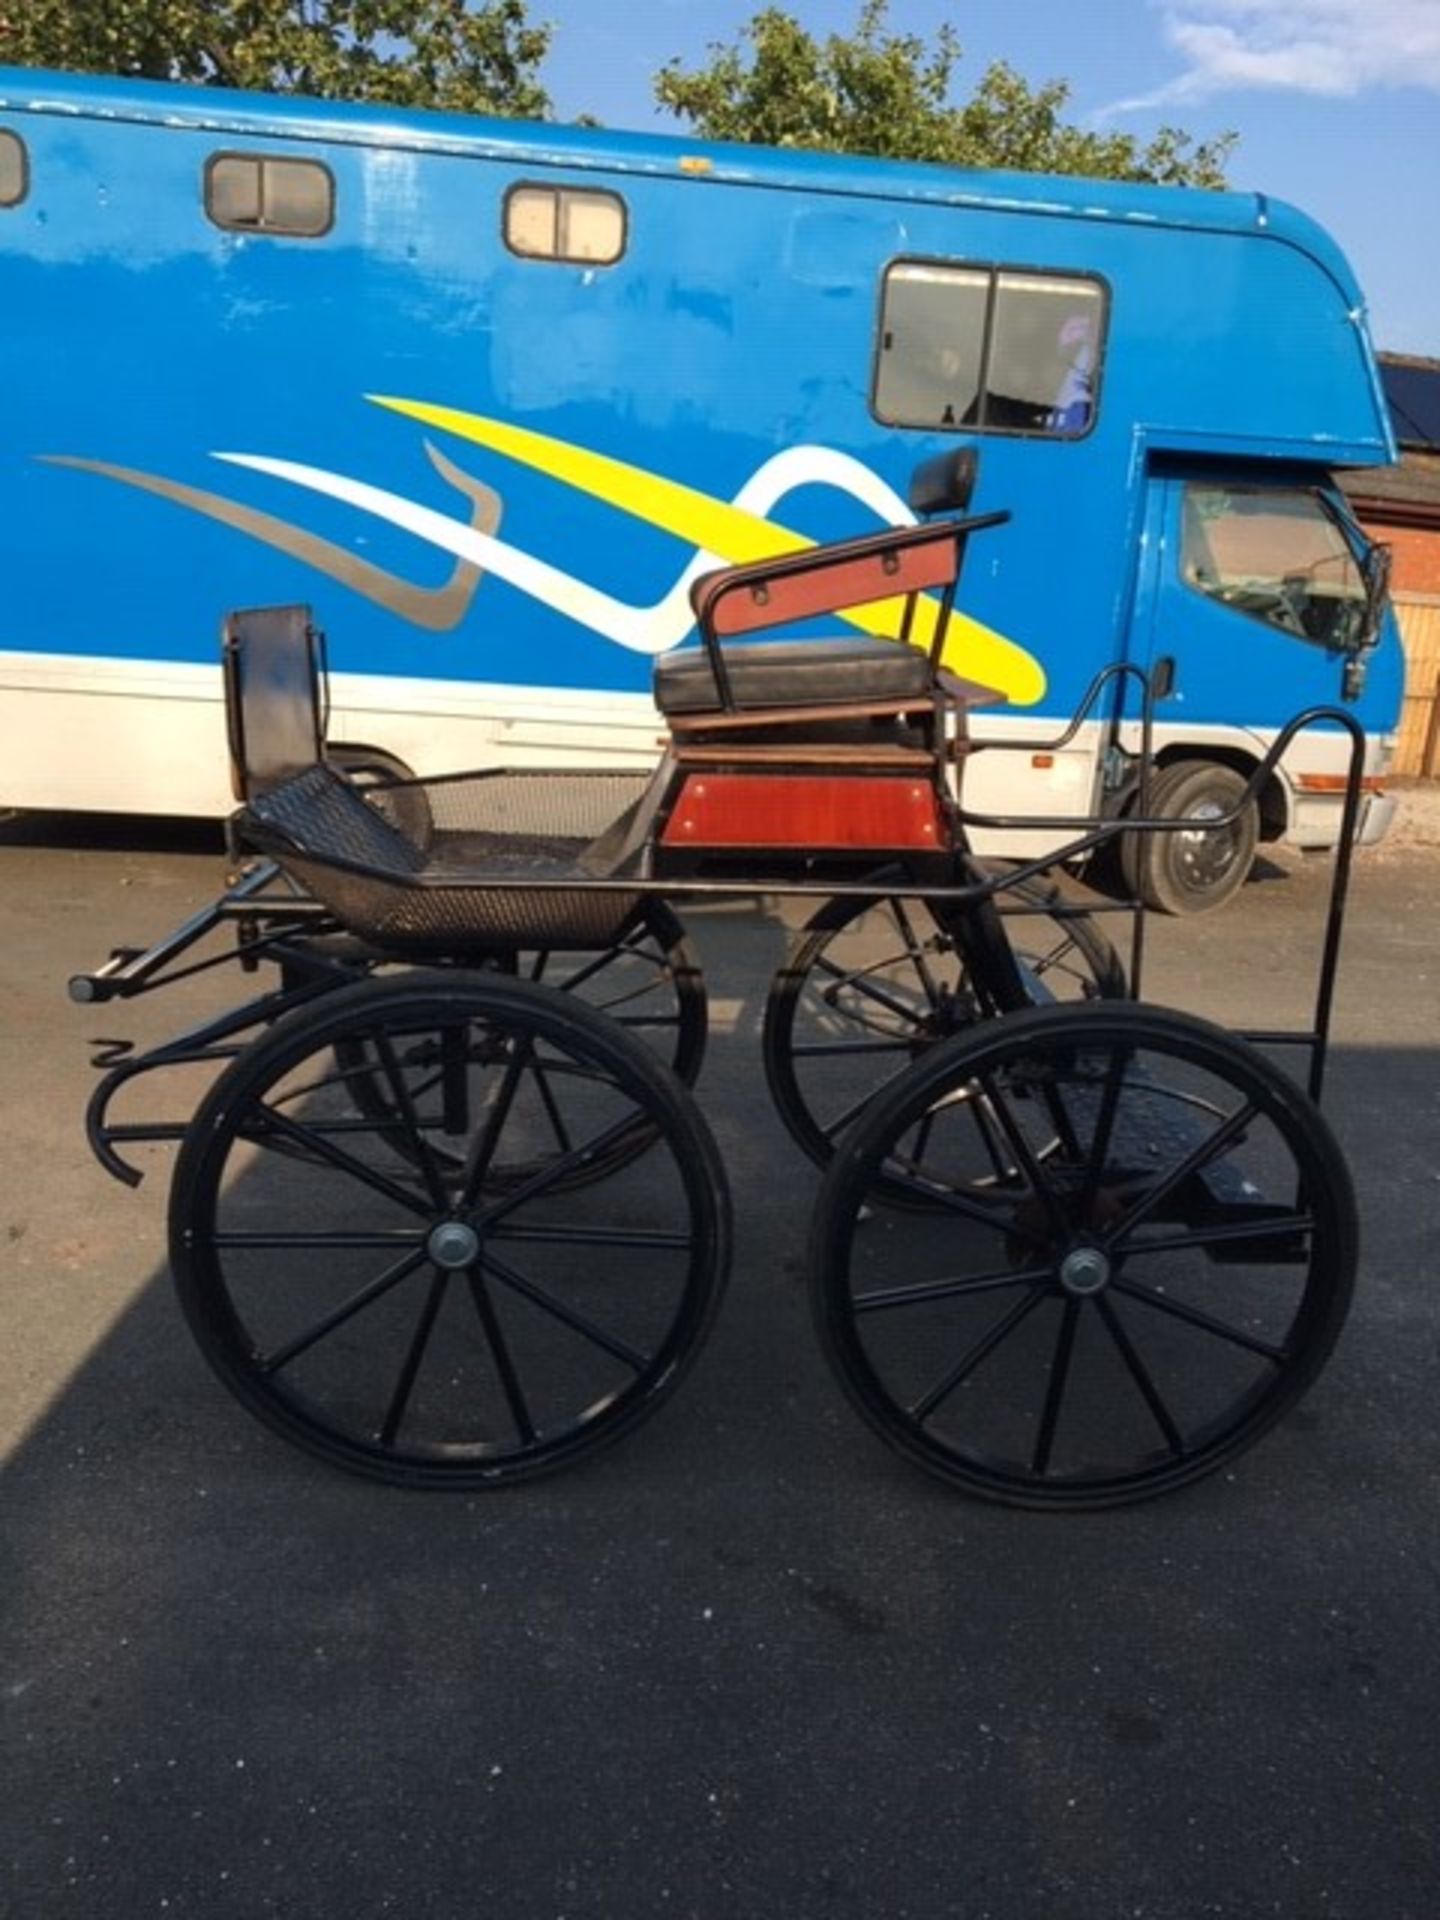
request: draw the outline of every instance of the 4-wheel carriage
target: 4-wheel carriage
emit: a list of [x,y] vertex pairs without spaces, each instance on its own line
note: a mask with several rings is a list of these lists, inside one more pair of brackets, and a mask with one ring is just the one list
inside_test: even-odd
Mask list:
[[[323,663],[307,609],[264,609],[226,622],[226,691],[236,788],[232,882],[221,898],[146,952],[122,951],[70,984],[79,1002],[131,997],[228,961],[264,980],[245,1002],[146,1052],[107,1050],[87,1126],[101,1164],[132,1182],[137,1142],[179,1140],[170,1204],[171,1265],[188,1324],[217,1375],[260,1419],[321,1458],[386,1481],[476,1487],[555,1469],[618,1437],[662,1404],[697,1355],[719,1304],[731,1250],[726,1172],[693,1093],[707,1037],[703,974],[674,903],[759,890],[818,902],[771,987],[764,1024],[765,1077],[788,1132],[823,1172],[809,1236],[809,1286],[822,1347],[856,1408],[901,1453],[972,1492],[1018,1505],[1094,1507],[1181,1486],[1236,1456],[1289,1408],[1322,1368],[1345,1316],[1356,1262],[1356,1216],[1347,1168],[1317,1107],[1356,799],[1352,790],[1311,1031],[1247,1038],[1136,1000],[1144,930],[1137,916],[1127,968],[1057,870],[1117,832],[1115,823],[1071,822],[1064,853],[1001,869],[973,857],[959,800],[970,706],[985,697],[940,664],[966,542],[1002,516],[963,518],[967,477],[949,458],[916,475],[917,525],[705,576],[692,593],[703,646],[660,661],[654,684],[669,743],[654,774],[496,772],[362,784],[326,760]],[[756,641],[755,634],[878,601],[903,604],[900,639]],[[196,1064],[219,1070],[188,1120],[124,1120],[131,1088]],[[1310,1057],[1303,1090],[1256,1041],[1299,1041]],[[1329,710],[1293,722],[1251,784],[1255,789],[1302,724],[1355,726]]]

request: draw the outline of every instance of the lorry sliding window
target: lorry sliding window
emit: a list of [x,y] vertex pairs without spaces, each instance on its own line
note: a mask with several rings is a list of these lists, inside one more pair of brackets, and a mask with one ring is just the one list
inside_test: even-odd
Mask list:
[[1071,437],[1086,433],[1094,419],[1106,308],[1104,286],[1093,278],[1006,268],[963,266],[931,261],[893,262],[885,276],[872,405],[877,417],[888,425]]
[[219,227],[280,237],[315,238],[327,233],[333,223],[335,206],[334,180],[327,167],[315,161],[270,155],[230,153],[213,155],[206,164],[204,193],[205,209],[210,219]]
[[0,208],[16,206],[24,199],[28,185],[28,173],[26,149],[20,138],[8,130],[0,129]]
[[503,227],[506,246],[523,257],[592,265],[610,265],[619,260],[626,246],[626,207],[619,195],[606,191],[527,184],[511,188],[504,202]]
[[1366,586],[1359,563],[1339,523],[1317,493],[1301,489],[1242,488],[1196,483],[1187,485],[1183,497],[1180,572],[1186,586],[1286,633],[1337,650],[1352,645],[1365,616]]

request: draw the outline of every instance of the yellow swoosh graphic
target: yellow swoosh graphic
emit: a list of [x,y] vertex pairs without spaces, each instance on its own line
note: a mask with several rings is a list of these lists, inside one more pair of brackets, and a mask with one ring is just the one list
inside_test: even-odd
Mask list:
[[[736,564],[807,549],[817,542],[747,509],[609,456],[525,428],[448,407],[392,396],[368,395],[375,404],[486,447],[600,499],[636,518]],[[968,678],[996,688],[1015,704],[1035,704],[1044,694],[1047,679],[1038,660],[1019,645],[969,616],[952,612],[942,651],[943,664]],[[837,617],[878,637],[899,638],[904,603],[896,600],[847,611]],[[928,595],[920,602],[910,640],[919,647],[929,648],[940,604]]]

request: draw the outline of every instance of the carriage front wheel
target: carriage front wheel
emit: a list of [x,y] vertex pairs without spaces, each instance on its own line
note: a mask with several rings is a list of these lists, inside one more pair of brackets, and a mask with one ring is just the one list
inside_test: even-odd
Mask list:
[[[619,1436],[659,1406],[696,1355],[718,1304],[729,1258],[729,1201],[719,1153],[690,1095],[647,1046],[572,994],[491,973],[443,972],[368,979],[290,1014],[230,1065],[200,1106],[177,1161],[170,1211],[171,1260],[182,1309],[211,1368],[254,1414],[291,1441],[332,1463],[393,1484],[475,1487],[564,1466]],[[610,1177],[577,1188],[576,1175],[595,1165]]]
[[1357,1255],[1356,1210],[1347,1168],[1328,1126],[1302,1089],[1254,1047],[1192,1017],[1137,1004],[1026,1010],[935,1049],[863,1113],[841,1143],[817,1204],[809,1253],[812,1302],[825,1351],[856,1407],[885,1440],[918,1465],[980,1496],[1027,1507],[1106,1507],[1173,1490],[1218,1468],[1256,1441],[1310,1386],[1331,1351],[1348,1307]]

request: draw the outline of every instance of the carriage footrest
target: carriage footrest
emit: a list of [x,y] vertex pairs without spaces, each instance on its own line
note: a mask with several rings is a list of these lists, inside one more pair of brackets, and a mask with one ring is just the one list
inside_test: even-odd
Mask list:
[[[1272,1202],[1229,1157],[1244,1138],[1243,1134],[1216,1159],[1202,1165],[1176,1189],[1165,1204],[1162,1215],[1194,1229],[1256,1229],[1205,1247],[1206,1256],[1218,1264],[1286,1264],[1304,1256],[1307,1249],[1305,1235],[1265,1232],[1268,1222],[1294,1215],[1295,1206]],[[1196,1109],[1160,1084],[1133,1074],[1127,1075],[1107,1154],[1108,1166],[1128,1172],[1161,1176],[1199,1149],[1220,1124],[1219,1117]],[[1103,1100],[1103,1088],[1098,1082],[1093,1086],[1067,1086],[1062,1097],[1082,1148],[1093,1139]]]

